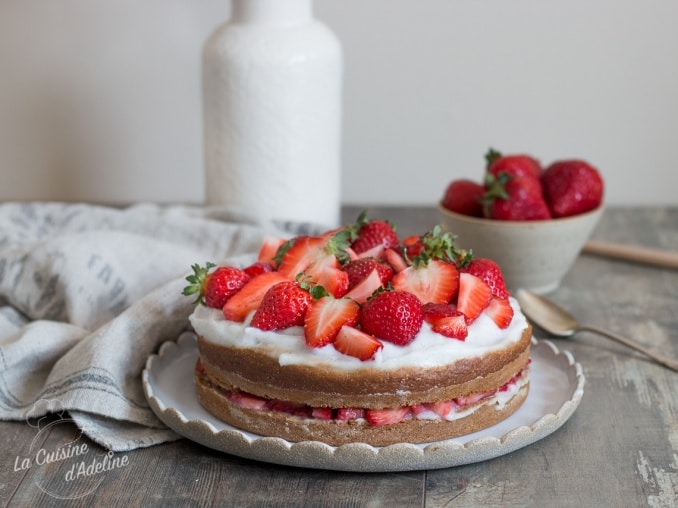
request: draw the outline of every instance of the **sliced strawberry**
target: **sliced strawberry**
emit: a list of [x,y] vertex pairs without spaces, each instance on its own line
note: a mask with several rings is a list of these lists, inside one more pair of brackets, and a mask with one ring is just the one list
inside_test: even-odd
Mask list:
[[375,268],[368,276],[346,293],[346,297],[350,298],[361,304],[365,303],[378,289],[383,287],[381,279],[377,270]]
[[409,266],[403,255],[396,250],[391,248],[392,249],[386,249],[383,256],[384,260],[392,267],[395,272],[399,272],[405,269]]
[[391,282],[394,288],[403,291],[407,291],[417,296],[422,303],[447,303],[456,295],[459,288],[459,272],[453,264],[438,260],[430,260],[428,264],[411,266],[395,274]]
[[402,247],[404,252],[408,259],[412,259],[420,255],[424,248],[424,244],[421,236],[417,235],[411,235],[402,240]]
[[223,313],[226,319],[233,321],[240,322],[244,321],[248,314],[257,308],[269,288],[278,283],[289,280],[278,272],[267,272],[253,278],[234,295],[227,301],[223,308]]
[[488,258],[473,258],[466,264],[460,268],[460,272],[467,272],[484,280],[491,288],[493,296],[500,298],[507,299],[509,295],[501,269],[495,261]]
[[432,324],[441,319],[446,317],[455,316],[459,314],[455,304],[439,304],[430,302],[422,305],[424,320],[430,324]]
[[251,277],[255,277],[263,273],[270,272],[276,270],[271,262],[264,262],[258,261],[244,268],[243,271]]
[[311,415],[311,409],[308,405],[301,403],[297,403],[289,401],[276,400],[270,400],[267,407],[269,410],[274,411],[282,412],[295,415],[297,416],[306,417]]
[[341,421],[345,421],[363,418],[365,414],[365,410],[361,408],[340,408],[336,410],[336,419]]
[[442,418],[446,418],[453,409],[457,407],[457,404],[453,400],[440,402],[430,403],[425,404],[425,407],[439,415]]
[[372,336],[358,329],[351,326],[343,326],[338,333],[333,343],[334,348],[338,351],[346,355],[352,356],[364,361],[372,359],[378,350],[383,348],[382,343]]
[[468,335],[468,327],[465,316],[461,311],[456,311],[457,315],[440,318],[432,324],[432,330],[446,337],[458,339],[463,341]]
[[373,257],[362,257],[354,261],[347,263],[342,269],[348,274],[349,290],[355,286],[375,270],[378,272],[382,285],[386,286],[393,276],[394,272],[392,267],[385,262]]
[[380,244],[375,246],[370,249],[357,253],[358,258],[365,258],[363,257],[381,259],[385,250],[384,244]]
[[481,400],[494,394],[494,391],[485,391],[487,392],[473,393],[468,395],[457,397],[455,400],[455,402],[459,407],[471,405]]
[[365,418],[372,426],[380,426],[394,424],[401,422],[410,412],[410,407],[400,407],[402,408],[384,409],[365,409]]
[[459,292],[457,304],[457,309],[463,313],[466,317],[468,325],[472,323],[489,304],[492,295],[490,287],[481,279],[469,273],[462,272],[460,275],[459,288]]
[[[298,274],[305,273],[309,266],[326,255],[324,249],[328,241],[326,238],[318,236],[314,237],[307,236],[303,236],[295,239],[291,246],[284,254],[278,268],[278,272],[290,279],[295,279]],[[327,254],[327,257],[333,257],[333,254]]]
[[513,318],[514,312],[508,300],[495,297],[492,297],[488,306],[486,309],[486,313],[497,325],[501,329],[507,328],[510,324]]
[[279,249],[283,244],[285,240],[281,238],[270,236],[266,236],[263,240],[258,253],[257,260],[259,262],[268,263],[272,263]]
[[343,297],[347,292],[349,288],[349,278],[348,274],[339,268],[327,267],[314,273],[313,269],[308,275],[319,285],[325,288],[328,293],[337,298]]
[[331,408],[323,407],[317,408],[311,408],[311,416],[316,419],[323,420],[332,420],[333,412]]
[[251,321],[251,326],[264,330],[280,330],[295,326],[303,326],[306,312],[313,301],[311,294],[298,283],[291,281],[284,281],[271,286],[266,292]]
[[345,325],[352,326],[357,324],[359,318],[360,310],[359,304],[350,299],[346,298],[337,299],[331,296],[325,296],[311,303],[304,318],[304,333],[306,345],[310,347],[322,347],[334,341],[341,328]]
[[245,409],[261,410],[266,409],[268,400],[245,392],[237,391],[231,393],[229,398],[232,403],[238,407]]

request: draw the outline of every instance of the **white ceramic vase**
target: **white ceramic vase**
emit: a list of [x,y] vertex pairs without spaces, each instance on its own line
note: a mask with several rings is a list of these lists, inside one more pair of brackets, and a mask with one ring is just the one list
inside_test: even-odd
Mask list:
[[263,220],[275,219],[308,222],[335,227],[340,221],[341,179],[340,169],[343,61],[341,45],[336,36],[322,23],[313,17],[312,0],[233,0],[231,19],[217,29],[205,44],[203,52],[203,90],[206,187],[207,205],[222,204],[239,208]]

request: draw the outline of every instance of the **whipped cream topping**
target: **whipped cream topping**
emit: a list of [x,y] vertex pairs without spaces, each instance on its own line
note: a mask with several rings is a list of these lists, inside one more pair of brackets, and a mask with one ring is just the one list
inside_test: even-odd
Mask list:
[[519,341],[527,325],[527,321],[516,300],[511,297],[510,302],[515,314],[508,328],[500,329],[484,311],[468,328],[468,335],[464,341],[446,337],[432,331],[430,325],[425,322],[415,339],[407,346],[399,346],[383,340],[383,348],[376,353],[374,359],[365,361],[340,353],[331,344],[320,348],[312,348],[305,345],[303,327],[296,327],[275,331],[264,331],[249,325],[252,314],[242,323],[226,320],[221,310],[198,305],[189,318],[196,333],[211,342],[230,347],[256,349],[278,359],[280,365],[326,365],[328,369],[337,370],[381,369],[388,370],[410,367],[428,368],[447,365],[461,359],[478,357],[490,352],[502,349],[511,344]]

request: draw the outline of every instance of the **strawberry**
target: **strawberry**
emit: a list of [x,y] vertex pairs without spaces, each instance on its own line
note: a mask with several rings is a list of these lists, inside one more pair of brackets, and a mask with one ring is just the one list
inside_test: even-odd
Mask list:
[[266,292],[251,321],[251,326],[264,330],[279,330],[304,324],[304,316],[313,299],[310,293],[295,281],[285,281],[273,285]]
[[357,223],[351,229],[352,233],[357,237],[351,244],[352,250],[358,254],[373,248],[377,246],[382,245],[385,249],[397,247],[399,243],[397,235],[393,227],[389,222],[381,220],[367,220],[364,211],[359,217]]
[[384,251],[384,260],[392,267],[395,272],[403,271],[408,265],[406,260],[400,252],[393,248],[389,248]]
[[438,402],[432,403],[425,403],[424,405],[427,409],[432,411],[439,415],[442,418],[446,418],[452,410],[458,406],[453,399],[449,401]]
[[424,248],[424,244],[421,236],[417,235],[412,235],[403,239],[402,244],[402,249],[407,259],[412,259],[420,255]]
[[393,268],[388,264],[372,257],[363,257],[346,264],[343,269],[348,275],[349,290],[356,286],[360,282],[369,275],[373,270],[377,270],[382,285],[386,286],[393,276]]
[[465,315],[468,324],[472,323],[489,304],[492,297],[492,293],[490,287],[480,278],[465,272],[461,272],[460,277],[459,292],[457,304],[457,309]]
[[542,193],[540,181],[534,178],[523,176],[514,176],[507,173],[500,173],[498,177],[488,172],[485,182],[486,191],[483,197],[484,217],[493,219],[517,221],[540,220],[546,220],[551,218],[551,214]]
[[363,361],[373,359],[377,351],[383,348],[382,343],[374,337],[356,328],[349,326],[343,326],[336,336],[333,346],[336,350],[346,355],[355,357]]
[[363,331],[380,339],[388,341],[398,345],[405,345],[413,341],[422,326],[423,320],[422,304],[419,299],[411,293],[404,291],[393,290],[379,292],[371,298],[367,300],[363,306],[360,321],[360,326]]
[[375,268],[371,273],[356,285],[343,296],[350,298],[360,304],[362,304],[378,290],[383,287],[378,271]]
[[302,417],[309,417],[313,411],[307,404],[275,399],[268,401],[267,408],[272,411],[276,411],[290,414]]
[[531,156],[522,154],[516,155],[502,155],[500,152],[490,149],[485,156],[487,167],[487,172],[498,177],[500,173],[507,173],[514,176],[524,176],[532,178],[540,179],[543,172],[543,168],[538,160]]
[[477,182],[466,179],[460,179],[450,182],[445,192],[442,202],[442,206],[454,212],[469,216],[478,217],[482,217],[483,211],[481,200],[485,190],[484,186]]
[[437,319],[432,325],[432,330],[446,337],[464,340],[468,334],[468,327],[465,315],[460,311],[456,310],[455,314]]
[[493,296],[504,299],[509,298],[509,293],[506,287],[501,269],[496,262],[488,258],[472,258],[468,263],[464,264],[460,267],[460,271],[472,274],[484,280],[491,289]]
[[580,214],[597,208],[602,201],[604,186],[603,180],[598,170],[583,160],[564,160],[553,163],[547,168],[542,177],[542,181],[545,197],[552,213],[553,217],[565,217]]
[[204,268],[197,264],[191,265],[194,273],[185,278],[191,284],[184,288],[183,295],[198,295],[194,303],[200,303],[212,308],[222,308],[226,302],[246,284],[250,280],[250,276],[244,271],[232,266],[219,266],[212,273],[210,270],[217,265],[208,262]]
[[250,312],[256,309],[270,287],[277,283],[289,280],[285,277],[277,272],[267,272],[253,278],[246,284],[234,295],[229,299],[223,307],[223,313],[226,319],[239,322],[243,322]]
[[272,263],[279,249],[286,241],[281,238],[270,236],[266,236],[263,240],[258,253],[257,262]]
[[281,257],[278,272],[291,279],[295,278],[301,273],[310,276],[317,284],[323,286],[331,294],[336,297],[342,297],[348,289],[348,274],[340,269],[342,259],[347,261],[347,255],[345,251],[350,233],[345,230],[334,233],[330,233],[320,236],[305,236],[297,237],[284,252]]
[[248,409],[261,410],[266,409],[267,404],[268,400],[245,392],[237,391],[231,393],[229,397],[230,401],[236,406],[241,408]]
[[324,407],[317,408],[311,408],[311,417],[321,420],[331,420],[333,413],[332,408]]
[[351,326],[356,325],[359,319],[360,309],[359,304],[350,299],[346,298],[337,299],[328,295],[320,298],[312,302],[309,307],[304,318],[304,333],[306,345],[310,347],[322,347],[334,341],[342,326]]
[[271,262],[258,261],[244,268],[243,271],[251,277],[256,277],[262,273],[274,271],[275,269]]
[[509,326],[513,318],[514,312],[508,300],[495,297],[492,297],[489,304],[486,309],[487,315],[496,323],[499,328],[504,329]]
[[336,419],[342,421],[346,421],[355,419],[364,418],[365,410],[361,408],[338,408],[336,412]]
[[401,408],[385,409],[365,409],[365,418],[372,426],[380,426],[394,424],[401,422],[410,412],[410,407],[399,407]]
[[433,259],[425,263],[411,266],[397,273],[391,281],[395,289],[409,292],[417,296],[422,303],[448,303],[457,293],[459,285],[459,272],[453,264]]
[[438,320],[443,318],[457,315],[458,312],[455,305],[451,304],[439,304],[430,302],[423,305],[422,308],[424,320],[430,324],[434,323]]

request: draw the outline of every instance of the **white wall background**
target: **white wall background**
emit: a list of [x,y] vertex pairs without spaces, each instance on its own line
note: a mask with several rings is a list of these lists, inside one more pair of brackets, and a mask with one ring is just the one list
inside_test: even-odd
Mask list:
[[[339,35],[345,50],[345,91],[343,201],[350,204],[434,204],[451,178],[481,176],[484,153],[490,145],[506,152],[531,152],[546,163],[559,158],[582,157],[597,165],[607,180],[607,203],[617,205],[678,204],[678,29],[678,3],[673,0],[575,0],[568,2],[552,0],[316,0],[315,13]],[[200,203],[203,198],[200,79],[200,48],[207,35],[230,15],[228,0],[1,0],[0,5],[0,200],[48,199],[116,203],[143,201]]]

